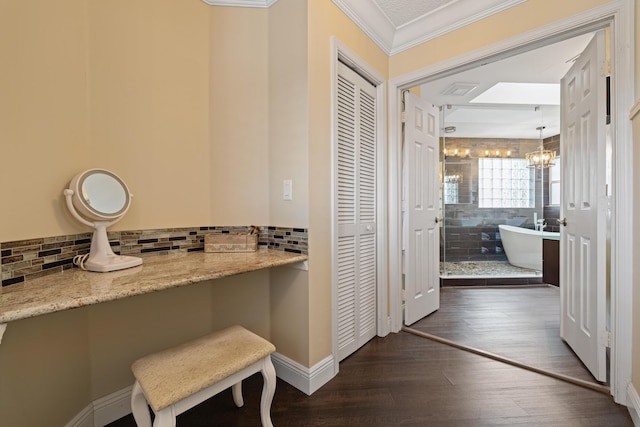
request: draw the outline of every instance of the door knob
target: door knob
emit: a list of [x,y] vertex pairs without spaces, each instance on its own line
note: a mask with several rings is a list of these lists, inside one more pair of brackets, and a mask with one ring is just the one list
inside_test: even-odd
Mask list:
[[562,218],[564,219],[556,219],[557,223],[560,225],[566,226],[567,224],[566,218]]
[[435,219],[435,223],[439,223],[443,221],[443,217],[436,217]]

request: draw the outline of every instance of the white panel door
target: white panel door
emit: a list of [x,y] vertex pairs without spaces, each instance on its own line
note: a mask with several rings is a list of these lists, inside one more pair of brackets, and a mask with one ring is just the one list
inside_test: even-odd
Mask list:
[[560,270],[561,306],[561,335],[598,381],[606,381],[606,221],[607,205],[605,171],[606,81],[604,71],[605,57],[604,33],[600,31],[594,37],[588,46],[562,80],[561,85],[561,150],[562,172],[561,215],[566,221],[561,228]]
[[335,221],[337,225],[336,260],[338,344],[338,359],[342,360],[355,351],[376,335],[376,251],[376,88],[353,71],[339,62],[337,89],[337,142],[335,164]]
[[437,107],[407,91],[405,99],[404,174],[404,199],[405,240],[404,245],[405,301],[404,324],[410,325],[439,308],[439,268],[440,228],[438,219],[439,211],[439,111]]

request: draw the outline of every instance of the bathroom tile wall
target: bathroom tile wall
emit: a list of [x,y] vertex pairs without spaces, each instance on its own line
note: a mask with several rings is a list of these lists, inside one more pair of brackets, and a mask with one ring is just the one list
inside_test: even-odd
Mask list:
[[489,225],[483,226],[451,226],[445,224],[444,230],[441,234],[441,242],[440,249],[442,261],[452,262],[469,261],[508,261],[504,253],[497,225],[493,226]]
[[[73,267],[73,258],[77,255],[83,255],[89,252],[92,233],[32,239],[0,243],[1,278],[3,287],[68,269]],[[199,227],[109,232],[108,237],[114,253],[144,257],[204,250],[204,235],[211,233],[246,233],[249,228],[245,226],[207,226]],[[308,230],[304,228],[295,228],[266,226],[260,228],[258,239],[259,248],[266,248],[297,253],[308,254]]]
[[[466,203],[444,205],[444,227],[441,231],[441,260],[450,262],[469,261],[507,261],[501,242],[498,225],[507,223],[523,227],[534,228],[534,212],[542,216],[541,203],[548,206],[548,171],[535,171],[535,208],[478,208],[478,157],[489,157],[502,156],[508,156],[512,158],[524,158],[527,152],[535,151],[540,145],[540,140],[518,139],[446,138],[446,139],[447,155],[446,162],[455,164],[456,168],[468,161],[468,176],[463,177],[465,186],[461,186],[460,189],[466,188],[469,193]],[[559,135],[544,140],[543,146],[559,151]],[[545,217],[557,219],[554,206],[544,210]],[[459,156],[451,155],[456,148]],[[465,156],[466,150],[469,150],[469,156]]]

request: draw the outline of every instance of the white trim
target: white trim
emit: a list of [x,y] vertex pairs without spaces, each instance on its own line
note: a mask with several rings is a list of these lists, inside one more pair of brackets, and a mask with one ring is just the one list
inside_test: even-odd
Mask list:
[[630,110],[634,102],[634,40],[633,32],[634,0],[617,0],[593,9],[513,37],[477,50],[392,79],[389,83],[389,218],[390,246],[389,268],[390,276],[390,311],[393,332],[398,331],[402,324],[400,244],[400,194],[401,148],[399,91],[465,69],[471,68],[488,59],[494,60],[528,50],[611,24],[612,32],[611,39],[614,47],[612,69],[614,86],[612,90],[613,127],[615,142],[613,169],[615,173],[613,185],[611,247],[611,310],[612,332],[611,367],[611,391],[615,401],[623,405],[626,398],[626,389],[631,380],[632,351],[631,346],[633,264],[632,256],[633,236],[628,229],[629,224],[633,224],[633,201],[631,196],[633,189],[633,147],[631,124],[626,113]]
[[337,141],[336,113],[337,109],[336,87],[339,59],[354,68],[376,87],[377,188],[376,234],[377,238],[377,334],[384,337],[390,332],[389,325],[387,290],[388,290],[388,272],[387,268],[388,248],[387,185],[387,139],[386,135],[387,111],[387,85],[385,77],[373,68],[355,53],[334,36],[331,37],[331,157],[332,161],[331,170],[331,206],[332,276],[332,353],[334,360],[333,366],[337,375],[339,369],[338,352],[337,309],[337,269],[336,262],[337,244],[337,226],[334,219],[335,203],[335,161]]
[[388,55],[389,55],[393,46],[393,40],[395,33],[395,28],[392,24],[377,6],[373,5],[371,1],[355,0],[332,0],[335,5],[353,22],[379,47]]
[[[392,47],[389,55],[394,55],[426,42],[503,11],[522,3],[527,0],[515,0],[499,1],[485,0],[481,1],[477,0],[473,2],[454,2],[448,7],[436,13],[421,17],[402,27],[398,28],[395,34]],[[425,32],[426,28],[435,30]],[[470,12],[469,7],[474,8]]]
[[[395,86],[405,89],[432,80],[478,66],[489,58],[493,61],[499,60],[562,40],[582,34],[588,31],[602,28],[606,20],[619,13],[624,7],[624,3],[631,0],[615,0],[610,3],[534,29],[529,31],[478,49],[440,62],[391,79]],[[633,43],[633,39],[627,40],[619,40],[621,44]],[[634,17],[626,17],[632,21]]]
[[214,6],[220,6],[243,7],[264,8],[268,8],[278,0],[201,0],[209,5]]
[[334,357],[330,355],[309,369],[292,360],[276,352],[271,355],[278,379],[279,378],[308,395],[310,395],[332,379],[335,376],[334,371]]
[[403,321],[403,301],[402,294],[403,290],[402,269],[402,219],[401,215],[402,207],[401,199],[402,195],[402,128],[400,124],[402,120],[402,110],[401,106],[402,98],[401,89],[391,80],[389,88],[389,101],[388,105],[389,111],[389,180],[389,207],[388,211],[389,221],[389,237],[388,241],[389,249],[389,311],[391,332],[396,333],[400,331]]
[[612,75],[613,87],[611,91],[613,99],[612,112],[614,120],[612,128],[613,146],[613,168],[616,172],[613,177],[613,190],[611,220],[611,330],[612,334],[610,379],[612,394],[616,403],[625,404],[627,386],[631,381],[632,356],[633,292],[633,234],[628,227],[634,223],[633,210],[633,147],[632,122],[625,116],[635,102],[635,73],[634,22],[635,12],[633,0],[621,0],[617,2],[618,8],[610,15],[612,19]]
[[93,414],[93,405],[89,404],[79,413],[70,421],[64,427],[94,427]]
[[344,13],[379,47],[388,55],[391,56],[433,39],[522,3],[527,0],[476,0],[472,2],[451,2],[444,7],[418,17],[407,23],[395,26],[372,0],[332,0],[335,5]]
[[120,390],[98,399],[93,402],[93,414],[94,426],[104,426],[117,420],[131,413],[131,398],[132,386],[130,386]]
[[632,383],[629,383],[627,390],[627,406],[633,422],[635,426],[640,426],[640,397],[634,387]]
[[131,413],[131,406],[130,402],[132,385],[125,388],[98,399],[88,405],[68,423],[64,427],[103,427]]

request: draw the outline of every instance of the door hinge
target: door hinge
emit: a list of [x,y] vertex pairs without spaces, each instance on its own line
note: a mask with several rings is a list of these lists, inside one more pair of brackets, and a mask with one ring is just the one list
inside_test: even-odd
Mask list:
[[403,111],[401,113],[401,123],[406,123],[406,113],[407,112]]
[[600,339],[601,345],[602,345],[606,348],[611,348],[611,336],[610,331],[606,330],[603,330],[601,334],[601,341]]

